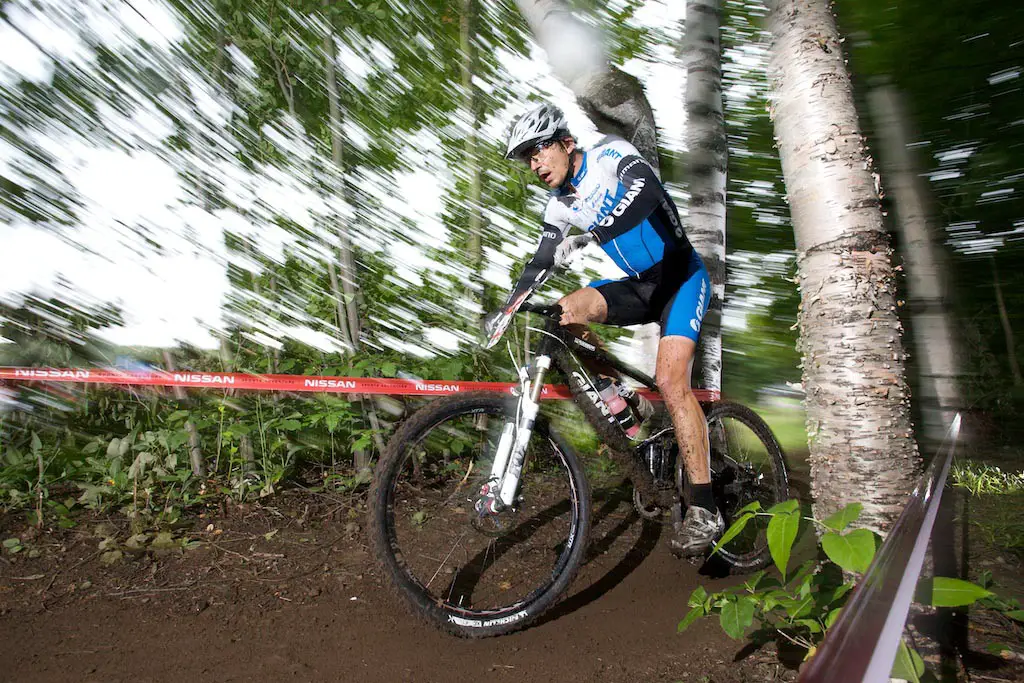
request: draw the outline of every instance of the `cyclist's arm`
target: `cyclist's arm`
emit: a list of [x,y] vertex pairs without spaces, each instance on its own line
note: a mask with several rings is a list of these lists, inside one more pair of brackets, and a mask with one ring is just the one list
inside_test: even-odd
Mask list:
[[618,202],[609,213],[592,231],[600,244],[605,244],[630,230],[652,214],[661,202],[663,193],[660,183],[652,168],[642,157],[635,155],[627,155],[619,161],[616,174],[624,191]]
[[554,265],[556,247],[563,241],[563,233],[557,227],[545,222],[543,225],[541,239],[535,254],[525,267],[516,284],[506,302],[506,308],[529,291],[534,284],[543,278]]

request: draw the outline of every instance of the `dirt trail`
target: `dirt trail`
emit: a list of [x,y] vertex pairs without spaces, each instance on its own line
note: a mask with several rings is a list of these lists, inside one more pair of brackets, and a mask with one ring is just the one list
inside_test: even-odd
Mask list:
[[[96,557],[97,539],[80,530],[47,533],[28,543],[42,552],[38,558],[17,557],[0,562],[0,680],[5,681],[323,681],[345,679],[372,681],[586,680],[601,681],[713,681],[717,683],[768,680],[777,673],[768,653],[757,653],[736,664],[732,660],[741,647],[711,621],[698,623],[681,636],[675,633],[690,591],[699,584],[722,587],[729,582],[700,576],[695,568],[670,556],[658,526],[640,523],[625,500],[597,502],[595,509],[600,518],[592,538],[592,557],[564,600],[543,622],[523,632],[502,638],[471,641],[451,638],[413,619],[385,588],[371,562],[355,516],[338,506],[313,523],[331,507],[323,504],[309,514],[308,501],[296,496],[283,507],[244,511],[211,521],[217,529],[204,533],[206,518],[188,536],[206,541],[198,550],[140,554],[106,568]],[[11,534],[10,518],[0,528]]]

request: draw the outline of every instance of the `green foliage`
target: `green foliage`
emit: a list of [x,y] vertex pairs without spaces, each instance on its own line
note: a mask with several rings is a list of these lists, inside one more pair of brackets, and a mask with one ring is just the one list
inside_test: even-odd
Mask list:
[[877,535],[872,531],[864,529],[858,529],[842,534],[831,532],[824,533],[820,538],[821,546],[828,558],[847,572],[863,573],[867,570],[875,551]]
[[891,674],[893,678],[903,679],[912,683],[919,683],[922,677],[925,673],[925,665],[923,660],[919,654],[912,648],[908,646],[905,639],[901,639],[897,652]]
[[799,501],[793,499],[778,504],[769,509],[767,513],[771,515],[767,530],[767,537],[770,553],[774,563],[779,569],[785,579],[790,557],[790,553],[798,533],[800,521]]
[[1024,559],[1024,473],[973,461],[960,461],[953,464],[950,474],[953,485],[971,493],[968,502],[969,512],[963,521],[970,524],[973,533],[994,549],[1010,553]]
[[970,605],[984,598],[988,598],[994,596],[992,592],[979,585],[959,579],[946,577],[937,577],[921,582],[918,587],[917,600],[924,603],[939,607],[954,607]]
[[6,538],[2,544],[3,548],[9,553],[13,555],[22,552],[24,549],[22,542],[19,538]]
[[[689,611],[677,626],[681,632],[701,617],[717,615],[723,631],[734,639],[740,640],[757,624],[751,636],[754,640],[781,638],[804,649],[809,659],[839,615],[857,581],[870,565],[880,538],[868,529],[849,529],[859,516],[862,506],[857,503],[851,504],[822,521],[807,519],[821,531],[819,558],[805,561],[793,573],[787,573],[791,552],[797,538],[801,519],[798,501],[791,499],[764,511],[756,501],[742,510],[716,546],[716,553],[749,524],[767,521],[767,537],[773,561],[782,578],[777,579],[760,570],[742,584],[711,594],[702,586],[694,590],[688,600]],[[938,577],[922,583],[918,595],[920,601],[939,607],[976,605],[1001,611],[1011,618],[1019,619],[1019,605],[1016,600],[1004,601],[988,589],[992,576],[983,574],[980,585],[952,578]],[[919,655],[902,642],[893,670],[894,676],[916,681],[924,674],[924,665]]]

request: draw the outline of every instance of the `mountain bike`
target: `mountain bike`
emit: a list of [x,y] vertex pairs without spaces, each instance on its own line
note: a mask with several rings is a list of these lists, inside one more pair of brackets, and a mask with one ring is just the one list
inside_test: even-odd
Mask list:
[[[412,415],[394,434],[377,465],[369,496],[369,534],[377,562],[415,613],[441,629],[463,637],[497,636],[523,628],[550,608],[570,584],[584,560],[591,522],[590,488],[578,455],[539,409],[543,382],[554,368],[565,376],[576,404],[602,440],[620,459],[633,486],[633,504],[643,517],[683,520],[685,472],[668,415],[653,420],[645,439],[630,441],[600,398],[593,379],[580,358],[595,358],[654,391],[656,381],[559,326],[560,307],[519,303],[508,315],[532,311],[544,320],[544,327],[527,327],[538,333],[532,364],[519,368],[519,386],[512,394],[475,392],[436,399]],[[789,497],[784,453],[768,427],[749,407],[721,400],[702,405],[709,429],[713,491],[728,526],[741,508],[756,500],[766,509]],[[770,557],[764,532],[751,525],[717,552],[735,570],[748,571],[766,566]]]

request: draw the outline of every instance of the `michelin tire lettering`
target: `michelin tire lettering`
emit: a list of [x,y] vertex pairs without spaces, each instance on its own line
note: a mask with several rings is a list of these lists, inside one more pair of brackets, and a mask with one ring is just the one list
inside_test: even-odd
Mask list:
[[466,619],[453,615],[449,615],[449,621],[457,625],[475,628],[484,628],[514,623],[524,618],[529,614],[524,610],[506,617],[488,620],[476,620]]

